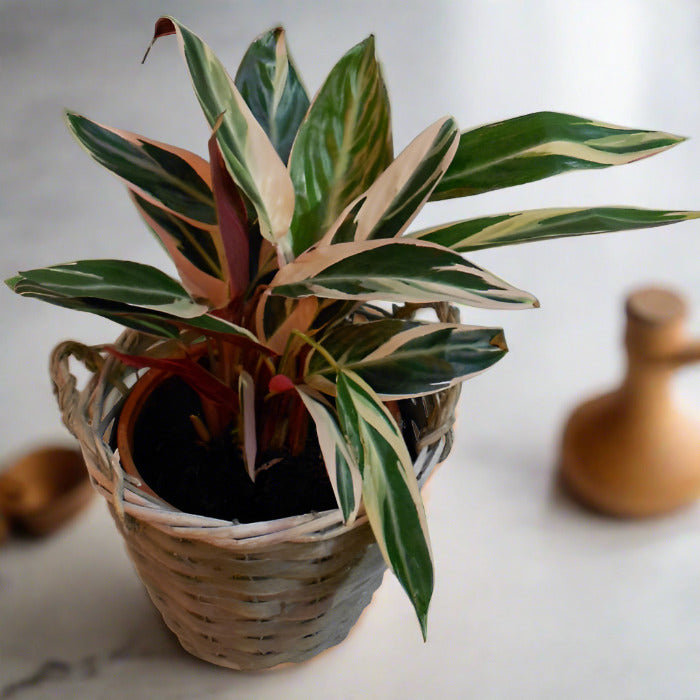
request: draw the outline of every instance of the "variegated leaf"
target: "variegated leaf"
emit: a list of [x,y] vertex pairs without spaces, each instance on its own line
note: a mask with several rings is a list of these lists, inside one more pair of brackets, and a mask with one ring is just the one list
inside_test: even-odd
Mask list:
[[255,312],[255,327],[257,337],[277,354],[283,354],[290,335],[294,329],[306,333],[317,313],[319,306],[318,300],[314,296],[301,299],[292,299],[271,295],[267,289],[259,298]]
[[184,329],[193,329],[211,334],[233,335],[245,338],[249,341],[257,344],[255,337],[245,329],[207,314],[197,317],[185,319],[172,316],[145,308],[125,303],[102,300],[94,297],[65,296],[36,283],[31,282],[20,275],[5,281],[7,285],[14,291],[20,295],[41,300],[64,308],[91,313],[115,322],[125,327],[155,336],[169,338],[177,338]]
[[260,35],[251,45],[243,58],[235,78],[235,84],[256,118],[267,134],[283,162],[287,163],[292,145],[300,124],[309,107],[309,99],[287,50],[284,30],[279,27]]
[[476,218],[439,226],[412,233],[410,237],[428,241],[462,252],[540,240],[572,236],[655,227],[700,217],[700,212],[655,210],[619,207],[596,207],[592,208],[555,208],[523,211]]
[[137,209],[149,227],[159,240],[173,261],[184,286],[193,298],[200,301],[211,308],[221,308],[227,305],[231,296],[227,270],[223,263],[224,255],[218,227],[201,224],[196,224],[154,204],[143,198],[136,192],[131,189],[130,194]]
[[367,383],[352,371],[340,370],[337,376],[337,408],[341,426],[346,439],[355,453],[362,478],[362,493],[364,506],[373,532],[388,565],[395,574],[412,602],[419,620],[424,638],[427,633],[427,613],[433,589],[433,566],[425,514],[411,459],[399,429],[390,413]]
[[457,152],[445,175],[434,191],[431,199],[436,200],[476,194],[492,190],[526,183],[573,170],[599,168],[629,163],[658,153],[685,139],[667,133],[626,128],[594,121],[571,115],[552,112],[539,112],[487,125],[462,133]]
[[291,256],[288,233],[294,207],[294,190],[288,172],[267,136],[217,57],[201,39],[173,18],[161,17],[156,23],[152,44],[163,35],[176,34],[191,77],[197,98],[212,129],[221,121],[216,132],[217,140],[228,169],[237,185],[253,204],[258,215],[262,235],[277,244],[286,259]]
[[270,338],[284,323],[294,309],[294,301],[277,296],[272,296],[266,292],[261,297],[258,302],[256,309],[256,335],[262,339]]
[[308,387],[296,385],[296,389],[314,422],[322,455],[335,496],[342,513],[344,522],[349,525],[353,523],[360,508],[362,484],[359,468],[338,425],[337,418],[321,396]]
[[324,238],[322,243],[335,243],[394,237],[400,235],[416,216],[443,175],[457,148],[458,132],[456,124],[452,118],[447,117],[439,120],[414,139],[365,192],[354,202],[350,204],[336,221]]
[[[287,346],[289,338],[293,331],[307,332],[317,314],[319,306],[318,298],[312,297],[306,297],[294,300],[287,299],[287,312],[283,317],[278,319],[281,323],[268,335],[261,336],[267,346],[277,353],[282,354]],[[280,297],[272,297],[266,292],[259,307],[260,313],[266,315],[267,302],[275,303],[271,300]]]
[[241,443],[243,447],[243,454],[246,470],[251,480],[255,482],[255,473],[257,450],[256,417],[255,408],[255,384],[251,375],[242,369],[239,376],[239,418],[241,426]]
[[341,299],[376,300],[424,303],[444,301],[488,308],[505,308],[538,306],[536,299],[526,292],[517,289],[483,269],[465,260],[458,254],[438,245],[414,239],[398,239],[365,241],[360,243],[344,243],[312,249],[280,270],[271,283],[271,293],[291,297],[315,296]]
[[86,260],[21,272],[23,278],[49,291],[64,296],[93,298],[136,306],[183,318],[192,318],[204,314],[208,308],[193,301],[181,285],[161,271],[150,266],[128,261],[107,260]]
[[296,203],[291,228],[293,250],[296,257],[320,240],[348,204],[367,189],[392,160],[392,141],[388,97],[374,49],[374,38],[370,37],[344,55],[332,70],[312,104],[300,127],[290,155],[289,167],[296,194]]
[[310,328],[314,336],[318,334],[345,322],[356,310],[360,306],[365,307],[366,305],[361,302],[355,301],[327,299],[319,299],[319,309]]
[[502,330],[498,328],[480,328],[447,323],[428,323],[395,319],[387,319],[358,324],[335,327],[318,342],[334,360],[334,366],[330,365],[321,352],[314,351],[307,362],[306,381],[311,385],[327,391],[332,384],[337,367],[355,372],[368,383],[382,400],[397,399],[423,395],[445,389],[485,370],[504,356],[507,350]]
[[134,133],[104,126],[73,112],[66,112],[67,124],[77,140],[95,160],[125,181],[144,198],[192,221],[214,226],[217,222],[208,163],[194,153],[149,139]]

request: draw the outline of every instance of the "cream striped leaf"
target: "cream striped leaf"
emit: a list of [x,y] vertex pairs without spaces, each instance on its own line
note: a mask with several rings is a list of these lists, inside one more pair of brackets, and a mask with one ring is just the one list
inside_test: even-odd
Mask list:
[[346,243],[320,247],[309,251],[279,271],[271,283],[271,293],[291,297],[317,296],[326,298],[426,303],[445,301],[489,308],[537,307],[538,301],[528,293],[517,289],[485,270],[463,259],[460,255],[441,246],[414,239],[403,238]]
[[334,365],[330,365],[321,352],[314,351],[307,360],[306,382],[325,391],[333,390],[332,384],[337,367],[355,372],[368,383],[382,400],[398,399],[428,394],[445,389],[485,370],[504,356],[507,350],[501,328],[484,328],[445,323],[428,323],[395,319],[386,319],[359,324],[335,327],[318,342],[333,359]]
[[390,413],[367,383],[354,372],[342,370],[337,375],[337,408],[341,427],[356,456],[362,478],[362,498],[371,527],[387,564],[395,574],[413,604],[425,639],[427,632],[427,613],[433,589],[433,566],[425,514],[411,459],[399,429]]
[[633,129],[602,123],[571,115],[552,112],[538,112],[483,126],[462,133],[457,152],[446,174],[434,191],[431,199],[435,200],[465,196],[526,183],[572,170],[598,168],[624,164],[659,153],[684,140],[680,137],[661,132]]
[[287,50],[284,29],[278,27],[261,35],[251,44],[240,65],[235,78],[235,83],[241,94],[275,147],[283,162],[287,163],[292,145],[300,124],[309,107],[309,99]]
[[388,97],[374,49],[374,38],[370,36],[345,54],[334,67],[317,95],[300,127],[290,155],[289,167],[296,194],[296,203],[291,228],[294,253],[296,257],[322,238],[348,204],[368,189],[378,176],[390,164],[393,154]]
[[263,236],[276,243],[286,258],[290,257],[289,227],[294,208],[294,191],[288,172],[267,136],[217,57],[201,39],[173,18],[163,16],[157,21],[152,45],[159,37],[175,33],[187,65],[198,100],[212,129],[217,128],[216,137],[228,170],[236,183],[253,204],[259,218],[261,232]]
[[412,233],[409,237],[429,241],[462,252],[554,238],[656,227],[700,217],[700,212],[655,210],[626,207],[596,207],[592,208],[554,208],[523,211],[476,218],[439,226]]
[[60,307],[95,314],[129,328],[152,335],[168,338],[178,338],[183,329],[203,330],[215,333],[239,335],[257,344],[257,339],[244,328],[207,314],[187,319],[175,317],[143,307],[127,303],[104,300],[94,297],[73,296],[61,294],[41,284],[35,283],[19,275],[5,281],[9,288],[20,295],[41,300]]
[[343,515],[344,522],[349,525],[353,523],[357,515],[361,501],[362,482],[359,468],[340,429],[337,418],[322,397],[310,387],[296,385],[296,389],[314,422],[322,455],[337,502]]
[[33,283],[62,296],[95,298],[104,301],[128,304],[182,318],[192,318],[204,314],[208,308],[193,301],[182,286],[178,282],[154,267],[128,261],[103,259],[99,260],[86,260],[26,271],[20,271],[19,275]]
[[187,218],[191,221],[214,226],[217,221],[208,163],[194,153],[147,138],[134,133],[105,126],[92,121],[81,115],[68,111],[64,114],[68,127],[78,142],[95,160],[127,183],[145,199]]
[[396,237],[406,229],[425,203],[442,176],[453,157],[457,147],[458,137],[457,125],[451,117],[445,117],[433,124],[416,137],[361,196],[347,207],[324,237],[322,243],[334,243]]
[[265,290],[256,305],[254,318],[256,335],[270,348],[279,354],[283,354],[289,338],[293,331],[307,332],[317,316],[319,308],[319,300],[314,297],[295,299],[271,295],[270,290]]
[[191,296],[212,308],[223,308],[230,301],[230,289],[223,248],[218,227],[194,223],[154,204],[143,198],[136,191],[130,190],[132,201],[148,226],[152,230],[174,262],[181,280]]

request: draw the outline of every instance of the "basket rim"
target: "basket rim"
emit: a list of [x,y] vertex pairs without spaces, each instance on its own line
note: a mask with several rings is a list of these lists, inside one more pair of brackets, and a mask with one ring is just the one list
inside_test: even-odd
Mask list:
[[[99,361],[82,391],[77,391],[75,377],[70,373],[68,362],[78,343],[68,341],[56,347],[52,355],[51,372],[65,424],[80,442],[93,486],[108,502],[114,514],[126,529],[135,529],[143,522],[176,537],[208,542],[237,549],[294,542],[318,541],[333,538],[367,524],[367,517],[362,506],[355,522],[344,524],[340,508],[251,523],[240,523],[180,511],[157,496],[153,496],[141,490],[140,480],[125,473],[117,450],[112,450],[109,444],[112,430],[116,430],[119,408],[126,396],[127,387],[145,373],[125,366],[112,356],[99,356],[95,350],[79,346],[85,351],[90,351]],[[414,461],[415,473],[423,475],[421,486],[444,457],[454,419],[454,406],[460,387],[456,385],[441,392],[448,408],[441,417],[444,430],[437,440],[422,447]],[[120,349],[135,352],[145,344],[152,344],[154,339],[132,330],[125,330],[115,342]]]

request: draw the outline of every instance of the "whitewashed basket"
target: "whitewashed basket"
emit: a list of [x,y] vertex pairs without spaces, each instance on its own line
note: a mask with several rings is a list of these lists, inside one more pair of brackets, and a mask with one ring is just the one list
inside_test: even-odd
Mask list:
[[[57,345],[51,360],[51,374],[64,423],[79,441],[93,485],[106,500],[138,574],[164,620],[188,652],[215,664],[241,670],[261,669],[306,659],[344,640],[383,579],[385,565],[364,514],[350,527],[344,526],[339,509],[251,524],[238,524],[182,512],[141,490],[137,481],[125,474],[110,444],[125,394],[138,376],[118,362],[72,341]],[[444,392],[410,402],[409,410],[417,446],[416,472],[421,486],[450,449],[458,386]],[[68,363],[71,356],[79,358],[93,373],[81,391]],[[117,343],[125,350],[138,353],[145,337],[127,330]]]

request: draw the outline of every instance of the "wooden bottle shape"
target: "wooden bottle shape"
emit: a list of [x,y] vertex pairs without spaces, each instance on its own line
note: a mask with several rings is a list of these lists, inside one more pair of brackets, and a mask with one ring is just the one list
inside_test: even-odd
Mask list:
[[678,409],[671,398],[671,380],[674,370],[683,364],[700,360],[700,343],[687,340],[684,326],[686,306],[680,297],[666,290],[650,288],[635,292],[628,298],[626,306],[627,324],[625,340],[628,361],[626,378],[617,390],[585,402],[574,411],[564,430],[561,458],[561,472],[565,484],[576,498],[588,506],[610,514],[626,517],[638,517],[664,513],[689,503],[700,496],[700,423]]

